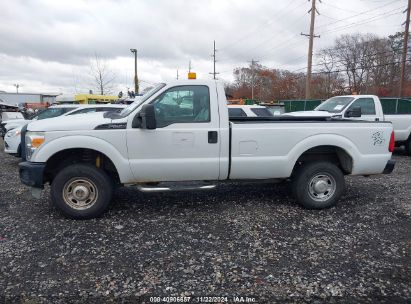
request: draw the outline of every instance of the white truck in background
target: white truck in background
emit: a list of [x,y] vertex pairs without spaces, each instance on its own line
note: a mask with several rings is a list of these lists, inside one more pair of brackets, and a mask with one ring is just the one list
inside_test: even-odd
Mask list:
[[[372,95],[348,95],[344,96],[336,96],[328,99],[318,106],[312,111],[306,111],[290,112],[282,115],[289,116],[309,117],[318,116],[325,116],[337,118],[374,121],[390,121],[393,125],[395,136],[396,146],[404,145],[408,154],[411,155],[411,100],[406,99],[397,99],[395,104],[392,107],[393,109],[391,114],[384,113],[382,104],[378,96]],[[399,104],[399,100],[402,102]]]
[[273,182],[290,179],[293,193],[299,203],[306,208],[321,209],[335,205],[343,193],[345,186],[344,175],[368,175],[392,172],[395,162],[390,158],[394,147],[394,134],[391,122],[346,120],[323,117],[245,117],[229,118],[227,104],[223,84],[214,81],[194,80],[181,80],[159,84],[143,96],[140,101],[129,106],[120,113],[89,113],[86,120],[79,116],[54,118],[30,123],[21,135],[25,138],[26,161],[19,164],[20,180],[32,188],[32,194],[38,197],[44,184],[49,183],[52,202],[63,214],[72,218],[83,219],[99,216],[106,210],[111,200],[115,186],[126,185],[135,185],[139,190],[149,192],[196,189],[201,190],[214,188],[218,183],[230,180],[269,180]]
[[37,114],[32,119],[28,120],[23,119],[5,122],[6,123],[0,125],[1,128],[6,130],[3,142],[4,144],[4,152],[17,157],[21,157],[22,152],[21,145],[21,133],[24,126],[31,122],[58,117],[84,114],[98,112],[110,112],[114,111],[120,112],[126,105],[111,104],[93,105],[94,104],[78,105],[71,104],[69,105],[59,105],[51,106]]

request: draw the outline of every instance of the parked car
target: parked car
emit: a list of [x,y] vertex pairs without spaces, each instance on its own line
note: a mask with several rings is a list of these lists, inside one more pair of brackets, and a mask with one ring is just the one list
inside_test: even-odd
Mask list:
[[104,111],[115,111],[119,110],[125,106],[113,104],[95,105],[87,104],[83,105],[75,104],[67,104],[63,105],[54,105],[44,110],[39,112],[30,119],[18,119],[5,121],[1,123],[3,129],[6,132],[13,129],[27,124],[34,121],[40,120],[66,115],[80,114],[83,113]]
[[18,127],[12,128],[7,132],[4,138],[4,151],[9,154],[13,155],[17,157],[21,157],[21,133],[23,128],[27,123],[39,120],[48,119],[61,116],[68,116],[91,113],[96,112],[119,112],[126,107],[123,105],[84,105],[78,106],[74,107],[70,106],[69,107],[63,106],[53,106],[42,112],[32,119],[34,120],[25,121],[24,125]]
[[[404,145],[409,155],[411,155],[411,100],[405,99],[401,99],[401,107],[398,106],[398,100],[394,110],[391,114],[384,113],[382,104],[378,96],[372,95],[348,95],[346,96],[335,96],[325,101],[312,111],[303,111],[286,113],[285,116],[326,116],[347,119],[375,121],[390,121],[393,125],[395,136],[396,146]],[[356,118],[352,115],[355,111],[359,112]]]
[[228,113],[230,118],[235,117],[272,117],[274,116],[272,112],[264,106],[254,105],[228,105]]
[[[278,181],[290,179],[293,193],[299,203],[306,208],[322,209],[335,206],[345,189],[344,175],[369,175],[393,172],[394,164],[391,155],[394,148],[394,136],[392,123],[380,121],[369,122],[335,119],[328,117],[243,117],[229,118],[223,83],[209,80],[180,80],[176,82],[159,84],[143,96],[140,102],[129,106],[120,113],[99,113],[89,114],[86,120],[79,116],[54,118],[30,123],[24,132],[27,161],[19,164],[20,180],[30,187],[33,195],[38,198],[45,183],[49,183],[52,203],[66,216],[79,219],[91,218],[101,215],[108,207],[112,197],[114,187],[122,185],[136,185],[139,190],[148,192],[195,189],[200,190],[212,189],[220,182],[231,180],[263,180]],[[176,100],[184,96],[191,96],[192,106],[188,108],[186,102],[182,108]],[[174,182],[171,186],[165,182]]]
[[18,127],[23,126],[29,123],[29,122],[43,119],[47,118],[56,117],[64,114],[70,111],[77,109],[80,106],[76,105],[66,105],[62,106],[52,106],[42,111],[40,111],[30,119],[25,119],[23,116],[18,119],[10,120],[3,120],[0,125],[4,132],[3,137],[8,131]]
[[19,112],[1,112],[0,115],[0,134],[3,138],[7,131],[5,127],[5,125],[7,122],[18,121],[24,119],[24,116]]

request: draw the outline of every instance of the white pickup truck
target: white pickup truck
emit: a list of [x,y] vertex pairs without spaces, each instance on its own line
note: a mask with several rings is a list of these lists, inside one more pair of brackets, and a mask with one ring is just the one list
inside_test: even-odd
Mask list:
[[387,107],[386,111],[383,110],[384,108],[378,96],[372,95],[348,95],[344,96],[335,96],[325,101],[312,111],[302,111],[286,113],[285,116],[304,117],[311,116],[325,116],[339,118],[345,118],[358,120],[379,121],[390,121],[393,125],[395,136],[396,146],[404,145],[409,155],[411,155],[411,100],[405,99],[397,99],[387,100],[384,105]]
[[114,188],[119,185],[135,185],[142,191],[163,191],[197,189],[212,189],[219,182],[230,180],[267,180],[278,181],[290,179],[293,193],[300,204],[308,208],[320,209],[334,206],[345,189],[344,175],[367,175],[393,172],[394,164],[391,155],[394,148],[394,136],[392,124],[388,122],[353,121],[320,117],[274,117],[270,118],[250,117],[229,118],[223,85],[214,81],[190,80],[180,80],[175,82],[159,84],[144,95],[140,101],[129,106],[119,114],[111,113],[107,114],[95,113],[87,115],[87,119],[78,116],[55,118],[31,123],[23,134],[25,141],[26,161],[19,164],[21,182],[32,187],[32,194],[38,198],[45,183],[50,183],[51,200],[68,217],[81,219],[95,217],[103,213],[109,205]]

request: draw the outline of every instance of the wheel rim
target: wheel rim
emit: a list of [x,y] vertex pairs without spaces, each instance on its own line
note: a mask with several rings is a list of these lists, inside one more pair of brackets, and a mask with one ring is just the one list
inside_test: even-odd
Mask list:
[[84,210],[89,208],[94,205],[98,198],[98,191],[96,185],[90,180],[86,178],[73,178],[66,183],[63,188],[63,198],[66,204],[67,204],[72,208],[78,210]]
[[321,173],[314,176],[310,181],[308,189],[310,197],[314,200],[318,202],[324,202],[330,199],[334,194],[336,190],[336,183],[334,177],[326,173]]

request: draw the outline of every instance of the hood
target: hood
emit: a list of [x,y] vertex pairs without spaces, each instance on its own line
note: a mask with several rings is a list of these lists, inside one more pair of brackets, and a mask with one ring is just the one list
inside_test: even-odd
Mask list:
[[[27,130],[30,131],[67,131],[88,130],[92,130],[101,125],[106,124],[110,124],[113,120],[110,118],[103,118],[104,112],[99,112],[95,113],[90,113],[73,115],[61,116],[37,121],[29,123]],[[116,123],[124,123],[128,120],[125,118],[123,119],[117,119],[112,122]]]
[[323,111],[298,111],[294,112],[291,112],[282,114],[282,116],[286,116],[303,117],[332,117],[337,115],[339,114]]
[[3,121],[2,124],[22,124],[27,123],[31,120],[21,119],[11,119],[9,120]]

